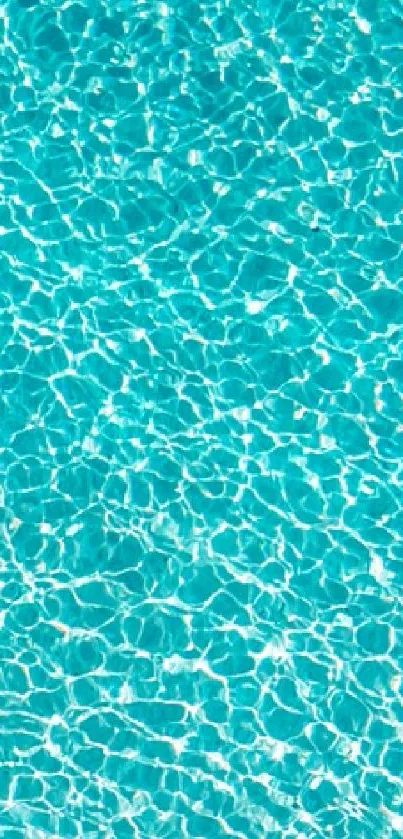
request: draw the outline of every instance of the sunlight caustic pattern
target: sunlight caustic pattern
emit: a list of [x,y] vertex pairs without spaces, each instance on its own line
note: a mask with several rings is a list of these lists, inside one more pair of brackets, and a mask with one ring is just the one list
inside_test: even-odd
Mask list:
[[9,0],[0,9],[0,413],[0,834],[8,839],[222,839],[397,839],[403,832],[402,601],[403,306],[402,283],[403,108],[402,7],[396,0],[327,2],[272,0],[54,2]]

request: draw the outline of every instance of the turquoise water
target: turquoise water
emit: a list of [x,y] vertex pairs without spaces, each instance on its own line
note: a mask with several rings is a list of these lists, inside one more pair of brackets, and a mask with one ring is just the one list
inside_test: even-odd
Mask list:
[[403,326],[403,117],[402,4],[396,1],[269,0],[56,2],[10,1],[1,5],[0,116],[0,372],[1,376],[0,501],[0,835],[6,839],[225,839],[396,839],[403,834],[403,586]]

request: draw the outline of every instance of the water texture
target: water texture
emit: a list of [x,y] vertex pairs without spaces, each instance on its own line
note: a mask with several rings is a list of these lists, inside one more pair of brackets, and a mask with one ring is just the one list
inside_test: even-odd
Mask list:
[[402,208],[403,192],[403,10],[400,0],[291,0],[86,1],[8,0],[0,7],[0,656],[0,835],[6,839],[309,839],[398,839],[403,833],[403,507],[403,297]]

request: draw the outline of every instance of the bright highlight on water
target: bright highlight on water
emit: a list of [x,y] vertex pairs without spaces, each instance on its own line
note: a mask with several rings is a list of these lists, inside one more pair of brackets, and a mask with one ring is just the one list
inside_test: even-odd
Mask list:
[[0,377],[1,385],[0,492],[0,837],[11,839],[399,839],[403,834],[403,540],[403,292],[403,6],[396,0],[214,0],[131,0],[6,0],[0,10]]

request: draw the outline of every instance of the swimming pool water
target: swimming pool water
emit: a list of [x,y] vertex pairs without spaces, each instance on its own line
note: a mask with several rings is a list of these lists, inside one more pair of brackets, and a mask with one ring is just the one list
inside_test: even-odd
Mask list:
[[403,582],[403,300],[402,287],[403,117],[402,4],[396,0],[265,0],[85,1],[6,0],[0,8],[0,378],[1,382],[0,495],[0,835],[6,839],[155,839],[396,839],[403,834],[402,588]]

